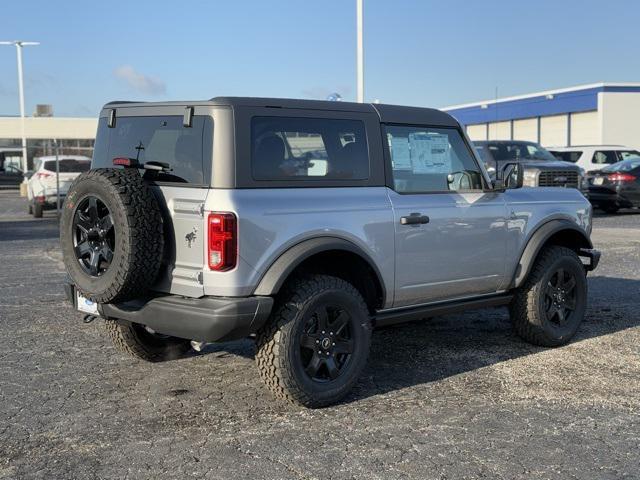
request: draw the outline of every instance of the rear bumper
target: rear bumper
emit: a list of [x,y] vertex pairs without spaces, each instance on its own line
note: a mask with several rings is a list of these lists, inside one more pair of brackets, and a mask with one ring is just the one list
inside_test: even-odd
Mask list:
[[590,190],[586,196],[589,201],[595,206],[606,205],[616,205],[623,208],[628,208],[633,206],[632,202],[630,201],[624,196],[613,190],[605,191],[604,190],[596,191]]
[[[213,297],[191,298],[174,295],[166,295],[142,300],[134,300],[117,304],[99,304],[98,309],[101,316],[106,319],[124,320],[144,325],[159,333],[187,339],[208,342],[233,340],[243,338],[257,331],[266,321],[272,310],[273,298],[265,296],[240,297]],[[75,289],[73,285],[65,285],[66,294],[75,307]]]

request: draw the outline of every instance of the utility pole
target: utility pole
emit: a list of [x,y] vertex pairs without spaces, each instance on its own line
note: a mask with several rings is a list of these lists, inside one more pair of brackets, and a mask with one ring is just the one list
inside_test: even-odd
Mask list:
[[25,127],[25,116],[24,93],[23,68],[22,55],[22,47],[39,45],[39,42],[15,41],[1,41],[0,45],[15,45],[17,56],[18,80],[20,113],[21,123],[21,134],[22,156],[22,165],[24,178],[22,182],[26,184],[27,179],[26,176],[28,168],[27,155],[27,149]]
[[364,103],[364,55],[363,32],[363,0],[356,0],[357,20],[357,103]]

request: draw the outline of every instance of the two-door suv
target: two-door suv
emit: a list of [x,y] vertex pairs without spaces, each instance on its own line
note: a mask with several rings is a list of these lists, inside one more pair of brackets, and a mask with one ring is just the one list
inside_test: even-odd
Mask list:
[[516,164],[507,165],[491,180],[458,122],[446,113],[432,109],[373,104],[253,98],[215,98],[209,101],[158,103],[109,103],[101,111],[91,170],[77,178],[64,201],[60,239],[69,276],[68,296],[78,310],[103,318],[116,346],[137,357],[154,362],[179,357],[194,345],[256,336],[256,364],[267,386],[278,397],[312,407],[332,404],[349,392],[366,364],[374,327],[475,308],[508,306],[515,330],[525,340],[541,346],[559,346],[571,340],[583,318],[587,301],[586,271],[596,268],[599,257],[590,240],[592,208],[577,189],[522,188],[522,169]]

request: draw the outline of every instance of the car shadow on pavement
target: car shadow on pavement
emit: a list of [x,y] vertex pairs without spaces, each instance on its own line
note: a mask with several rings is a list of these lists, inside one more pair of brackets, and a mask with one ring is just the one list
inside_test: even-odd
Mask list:
[[[528,344],[512,333],[507,308],[498,308],[466,312],[462,314],[444,316],[378,329],[374,332],[369,363],[355,389],[342,403],[350,403],[372,396],[445,379],[463,373],[548,350]],[[590,299],[586,317],[572,343],[610,334],[640,325],[640,314],[637,310],[637,299],[640,294],[640,280],[596,276],[589,278]],[[208,345],[202,352],[193,355],[211,355],[222,357],[237,355],[246,358],[253,358],[255,351],[254,341],[246,339],[233,342]]]
[[[527,344],[513,333],[506,308],[501,308],[466,312],[462,314],[435,318],[377,330],[373,337],[372,349],[368,366],[359,385],[345,401],[347,403],[371,396],[420,384],[436,381],[495,364],[548,350],[548,349]],[[590,293],[588,310],[584,321],[571,343],[607,335],[640,325],[640,314],[637,310],[637,299],[640,294],[640,280],[596,276],[588,278]]]
[[624,209],[614,213],[608,213],[599,210],[595,210],[593,214],[594,218],[605,218],[616,217],[636,215],[640,215],[640,209]]
[[35,220],[11,221],[0,221],[0,242],[5,241],[36,240],[42,240],[56,238],[59,236],[58,221],[56,217],[52,217]]

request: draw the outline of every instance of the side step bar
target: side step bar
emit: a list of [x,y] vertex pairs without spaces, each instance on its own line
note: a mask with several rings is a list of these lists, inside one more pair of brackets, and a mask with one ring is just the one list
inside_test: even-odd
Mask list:
[[447,302],[413,307],[409,307],[395,310],[378,311],[374,319],[376,327],[391,325],[418,320],[431,317],[461,312],[462,311],[502,306],[509,304],[514,295],[510,294],[502,294],[479,298]]

